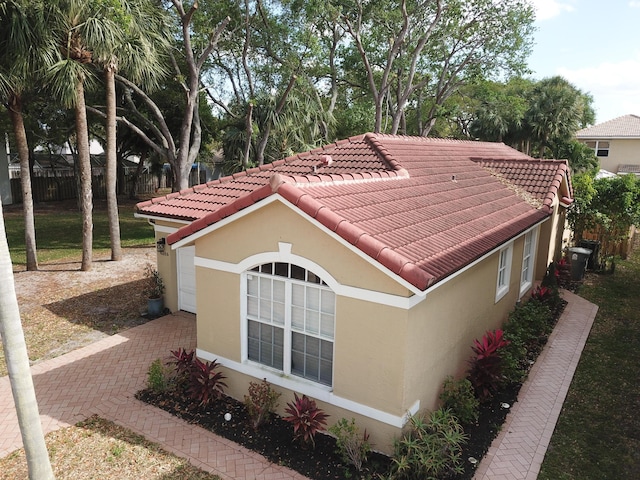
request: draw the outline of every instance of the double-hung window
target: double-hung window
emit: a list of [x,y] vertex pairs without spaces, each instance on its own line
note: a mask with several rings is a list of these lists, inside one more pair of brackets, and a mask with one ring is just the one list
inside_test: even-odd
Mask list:
[[496,290],[496,302],[500,300],[509,290],[510,275],[512,258],[513,245],[511,244],[499,251],[499,259]]
[[586,145],[592,149],[593,149],[596,156],[601,157],[609,157],[610,141],[585,141]]
[[332,386],[334,332],[335,328],[335,294],[319,276],[299,266],[287,263],[275,262],[261,265],[246,273],[247,291],[247,359],[281,371],[285,374],[297,376],[328,386]]
[[525,234],[524,238],[523,253],[520,289],[520,295],[524,294],[532,285],[533,277],[535,250],[535,230],[532,230]]

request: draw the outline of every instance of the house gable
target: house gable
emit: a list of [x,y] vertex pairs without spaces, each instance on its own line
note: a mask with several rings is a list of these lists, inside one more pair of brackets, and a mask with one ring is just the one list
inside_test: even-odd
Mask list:
[[[379,295],[378,301],[387,301],[398,306],[409,307],[408,298],[419,292],[410,284],[388,270],[318,222],[307,216],[277,195],[268,199],[218,224],[214,224],[195,235],[177,243],[176,248],[190,241],[196,244],[196,265],[218,269],[238,274],[253,267],[262,260],[276,261],[279,255],[289,261],[293,258],[307,259],[311,264],[322,266],[318,274],[326,273],[330,286],[340,294],[361,297],[366,296],[365,291]],[[354,291],[359,288],[360,294]]]
[[625,115],[581,130],[576,133],[576,138],[587,145],[595,151],[599,161],[601,169],[614,173],[631,173],[635,167],[640,166],[640,115]]

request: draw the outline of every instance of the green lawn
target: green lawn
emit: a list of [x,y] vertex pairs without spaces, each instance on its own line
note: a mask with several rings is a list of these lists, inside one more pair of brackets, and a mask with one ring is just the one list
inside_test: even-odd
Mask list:
[[[38,256],[38,261],[44,263],[70,257],[80,258],[81,254],[82,224],[80,213],[67,203],[61,204],[54,202],[49,202],[36,207],[35,219]],[[153,228],[143,219],[133,218],[134,207],[133,203],[119,206],[121,238],[122,247],[148,246],[153,244]],[[5,212],[4,218],[11,257],[14,265],[26,265],[26,260],[24,245],[24,223],[21,209],[13,208]],[[93,235],[94,239],[93,243],[94,255],[109,251],[110,245],[107,216],[104,208],[94,208],[93,217],[94,228]]]
[[635,253],[626,261],[618,263],[614,275],[590,275],[578,294],[599,306],[599,310],[576,372],[539,476],[539,480],[607,480],[640,479],[640,249],[636,249]]

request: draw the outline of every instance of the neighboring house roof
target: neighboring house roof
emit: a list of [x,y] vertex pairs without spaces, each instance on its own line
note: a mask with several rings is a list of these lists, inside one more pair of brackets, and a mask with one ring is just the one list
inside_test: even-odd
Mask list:
[[576,134],[576,138],[580,139],[619,138],[640,138],[640,116],[629,114],[595,125],[591,127],[579,130]]
[[632,173],[638,175],[640,175],[640,165],[628,164],[623,164],[625,165],[620,165],[618,169],[618,174],[623,174]]
[[[171,245],[267,197],[276,194],[421,290],[472,262],[550,215],[551,203],[568,168],[567,161],[536,160],[503,144],[374,134],[365,134],[177,193],[138,204],[138,213],[146,216],[194,221],[166,238]],[[515,172],[535,172],[520,180]],[[502,163],[514,165],[512,170],[502,169]]]

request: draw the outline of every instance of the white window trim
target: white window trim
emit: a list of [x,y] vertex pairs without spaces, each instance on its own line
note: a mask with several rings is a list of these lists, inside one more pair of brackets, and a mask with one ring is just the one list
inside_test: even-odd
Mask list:
[[[498,253],[498,266],[496,282],[496,296],[495,301],[496,303],[509,292],[510,281],[513,252],[513,241],[510,244],[503,248]],[[504,271],[503,282],[500,282],[500,275],[501,271]],[[502,261],[504,257],[504,264]]]
[[[533,286],[533,277],[535,266],[537,250],[537,245],[538,229],[534,228],[524,234],[523,240],[523,253],[521,274],[520,297],[521,297]],[[530,246],[528,275],[524,279],[523,277],[525,270],[525,261],[527,257],[525,249],[527,238],[530,235]]]

